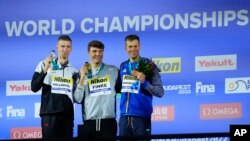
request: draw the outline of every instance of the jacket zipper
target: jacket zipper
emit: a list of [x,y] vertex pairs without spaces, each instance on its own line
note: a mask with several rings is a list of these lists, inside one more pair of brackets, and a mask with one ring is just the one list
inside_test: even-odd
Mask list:
[[64,76],[64,68],[63,70],[63,78]]
[[128,103],[129,105],[130,93],[127,93],[127,97],[126,106],[126,113],[128,113],[128,105],[129,107]]

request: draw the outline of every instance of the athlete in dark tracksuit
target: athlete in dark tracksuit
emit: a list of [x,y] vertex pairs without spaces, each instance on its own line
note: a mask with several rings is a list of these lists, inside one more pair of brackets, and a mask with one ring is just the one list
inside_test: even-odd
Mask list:
[[[42,131],[42,135],[43,139],[72,139],[73,137],[74,118],[73,99],[73,93],[76,86],[75,82],[77,73],[78,72],[68,61],[68,56],[71,50],[71,40],[67,35],[63,35],[58,38],[58,44],[57,46],[59,57],[53,60],[57,67],[55,68],[52,67],[52,59],[48,57],[48,58],[38,64],[32,78],[31,87],[32,91],[37,92],[42,88],[41,103],[40,112]],[[63,62],[63,64],[60,63]]]

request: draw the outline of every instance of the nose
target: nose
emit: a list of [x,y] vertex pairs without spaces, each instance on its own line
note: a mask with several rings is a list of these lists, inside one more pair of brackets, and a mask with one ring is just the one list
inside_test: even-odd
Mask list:
[[102,51],[98,51],[94,54],[100,56],[102,53]]
[[71,49],[68,47],[64,47],[63,50],[65,52],[67,52]]
[[136,49],[137,48],[133,47],[132,46],[131,51],[135,51]]

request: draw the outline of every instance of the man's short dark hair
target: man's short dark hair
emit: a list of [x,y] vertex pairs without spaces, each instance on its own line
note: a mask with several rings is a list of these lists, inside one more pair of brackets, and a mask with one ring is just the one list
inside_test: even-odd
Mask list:
[[88,45],[88,51],[90,51],[90,48],[93,47],[104,50],[104,45],[101,41],[95,40],[93,40],[89,42]]
[[58,37],[57,41],[64,40],[64,41],[68,41],[72,42],[71,38],[67,35],[62,35]]
[[138,36],[134,34],[129,34],[131,35],[127,35],[125,38],[125,42],[128,41],[138,40],[139,44],[140,42],[139,36]]

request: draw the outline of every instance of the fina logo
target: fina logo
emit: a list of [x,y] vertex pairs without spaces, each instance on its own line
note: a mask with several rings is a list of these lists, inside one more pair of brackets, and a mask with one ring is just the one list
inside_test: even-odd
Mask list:
[[196,94],[203,94],[201,95],[205,94],[210,95],[215,93],[215,85],[211,84],[203,85],[203,83],[201,82],[196,82]]
[[225,81],[225,93],[250,93],[250,77],[244,77],[240,78],[226,78]]
[[21,108],[17,109],[16,107],[16,109],[12,107],[14,106],[7,106],[7,114],[6,112],[7,116],[6,114],[7,118],[21,118],[21,119],[25,117],[25,109]]

